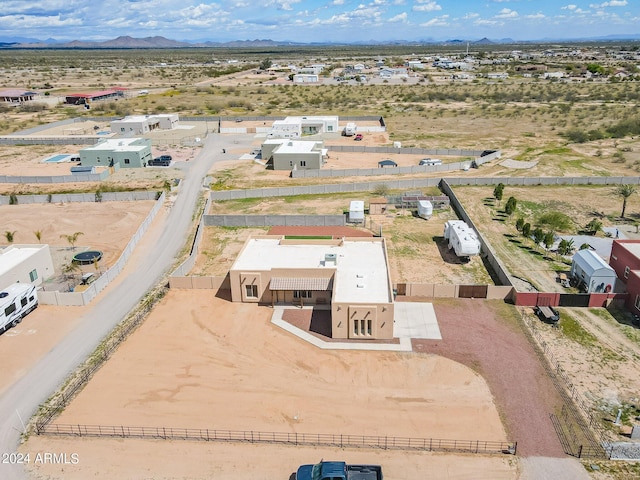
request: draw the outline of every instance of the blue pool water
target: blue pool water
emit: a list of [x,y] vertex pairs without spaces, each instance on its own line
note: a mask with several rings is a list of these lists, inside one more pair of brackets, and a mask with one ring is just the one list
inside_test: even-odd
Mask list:
[[68,154],[58,154],[44,160],[44,162],[49,163],[57,163],[62,161],[66,159],[71,155]]
[[100,131],[96,133],[99,135],[107,135],[111,133],[110,131]]

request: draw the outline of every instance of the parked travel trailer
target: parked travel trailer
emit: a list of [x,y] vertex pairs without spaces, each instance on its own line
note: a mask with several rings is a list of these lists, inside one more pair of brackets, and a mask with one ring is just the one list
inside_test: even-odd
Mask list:
[[455,254],[459,257],[466,258],[480,253],[480,242],[474,230],[467,225],[464,221],[458,220],[446,221],[444,233],[445,239],[447,239],[449,248],[454,250]]
[[575,253],[572,259],[572,264],[570,274],[579,288],[587,293],[609,293],[615,291],[617,276],[615,270],[607,263],[595,252],[589,249],[584,249]]
[[354,123],[347,123],[347,124],[343,130],[342,134],[344,135],[342,136],[352,136],[356,134],[357,130],[357,125]]
[[350,223],[364,223],[365,220],[364,215],[364,201],[355,200],[350,202],[349,216],[348,219]]
[[31,284],[13,283],[0,292],[0,334],[21,322],[24,317],[38,306],[36,287]]
[[418,216],[422,218],[427,219],[431,218],[433,211],[433,204],[428,200],[419,200],[418,203],[417,210]]

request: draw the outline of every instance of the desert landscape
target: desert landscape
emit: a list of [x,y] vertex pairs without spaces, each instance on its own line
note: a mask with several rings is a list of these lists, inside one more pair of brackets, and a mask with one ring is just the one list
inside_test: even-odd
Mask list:
[[[563,458],[564,452],[548,417],[560,411],[563,400],[541,362],[559,366],[601,424],[615,437],[624,439],[636,418],[640,338],[628,312],[618,306],[607,309],[562,308],[558,328],[539,322],[532,311],[492,300],[403,298],[396,300],[433,301],[443,337],[442,341],[414,341],[412,353],[321,351],[271,324],[269,307],[233,303],[221,292],[172,289],[51,424],[160,427],[306,433],[335,433],[406,437],[518,441],[518,457],[232,443],[102,438],[76,438],[30,435],[19,452],[54,451],[79,454],[77,465],[30,465],[32,478],[288,478],[299,464],[330,458],[383,464],[387,479],[414,479],[428,472],[436,478],[529,479],[523,469],[527,458]],[[328,146],[393,146],[432,148],[500,149],[503,156],[476,169],[446,172],[450,177],[627,177],[635,186],[640,165],[638,135],[612,133],[634,117],[637,82],[547,81],[515,74],[507,81],[453,81],[448,73],[431,66],[403,81],[337,81],[328,74],[319,85],[293,85],[285,72],[262,73],[256,61],[265,55],[231,51],[241,64],[211,63],[191,48],[161,57],[136,51],[90,58],[83,51],[48,55],[33,50],[13,61],[0,49],[2,86],[49,84],[37,107],[20,106],[1,110],[0,132],[10,136],[35,127],[26,137],[73,136],[68,126],[48,123],[75,117],[74,129],[108,131],[110,118],[165,112],[179,113],[184,128],[169,132],[151,131],[152,155],[172,155],[172,166],[118,170],[101,182],[0,184],[0,195],[147,190],[168,192],[168,201],[138,253],[150,248],[195,163],[205,154],[217,157],[202,184],[213,190],[376,181],[443,176],[439,173],[329,178],[291,178],[288,171],[271,171],[248,155],[262,144],[264,134],[235,134],[240,141],[215,133],[217,127],[244,128],[266,123],[251,116],[324,115],[384,117],[386,132],[364,133],[361,143],[335,133],[318,136]],[[561,228],[541,224],[559,234],[578,234],[592,218],[630,238],[637,238],[639,195],[629,196],[626,219],[620,218],[621,198],[612,193],[613,186],[507,186],[501,203],[493,197],[493,187],[467,186],[453,189],[480,230],[511,273],[538,290],[559,289],[557,274],[570,268],[565,259],[521,236],[514,223],[520,217],[535,225],[545,213],[559,212],[571,220]],[[153,201],[72,204],[2,205],[0,212],[16,243],[36,243],[35,231],[61,250],[90,248],[104,251],[104,268],[115,261]],[[427,221],[401,209],[389,209],[385,215],[370,215],[369,233],[382,230],[387,242],[392,283],[493,285],[494,281],[481,255],[462,263],[451,252],[442,238],[444,222],[457,217],[453,210],[441,210]],[[93,307],[41,306],[22,323],[0,337],[8,368],[0,378],[3,393],[81,322]],[[343,213],[351,200],[366,200],[370,195],[357,194],[285,197],[213,203],[209,213]],[[225,276],[248,236],[266,233],[267,229],[204,227],[192,276]],[[77,154],[79,145],[1,145],[0,176],[68,175],[70,163],[42,162],[55,154]],[[377,162],[390,157],[401,166],[417,165],[424,155],[330,152],[326,169],[377,168]],[[127,89],[121,101],[95,102],[90,109],[58,103],[69,92],[104,89],[112,85]],[[584,463],[594,480],[625,480],[638,474],[637,469],[588,458]],[[335,73],[357,60],[339,53],[327,61]],[[510,195],[519,201],[515,213],[504,215],[504,205]],[[82,231],[75,248],[59,236]],[[611,426],[618,408],[624,409],[623,428]],[[86,62],[83,68],[61,66],[73,56]],[[439,156],[445,164],[466,158]],[[141,260],[135,255],[129,268],[134,270]],[[557,58],[563,68],[575,60]],[[427,196],[441,193],[436,189],[423,189]],[[217,142],[204,147],[207,134]]]

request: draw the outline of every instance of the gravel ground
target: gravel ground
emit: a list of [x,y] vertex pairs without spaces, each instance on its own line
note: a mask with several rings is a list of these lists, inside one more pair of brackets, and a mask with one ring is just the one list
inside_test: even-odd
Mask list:
[[513,320],[512,307],[500,302],[467,299],[433,301],[443,340],[413,340],[414,351],[437,354],[465,364],[480,373],[488,383],[510,439],[518,442],[518,455],[526,456],[564,457],[563,450],[553,428],[549,415],[561,406],[561,400],[551,381],[547,376],[534,350],[522,332],[520,325]]

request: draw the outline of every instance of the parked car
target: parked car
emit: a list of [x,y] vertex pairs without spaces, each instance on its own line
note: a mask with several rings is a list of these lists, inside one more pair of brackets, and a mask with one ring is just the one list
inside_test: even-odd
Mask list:
[[356,134],[354,138],[355,141],[359,141],[363,140],[363,135],[361,134]]
[[169,155],[162,155],[158,158],[162,161],[166,161],[170,162],[172,161],[172,157]]
[[[148,166],[170,166],[171,161],[171,157],[169,156],[162,156],[153,159],[149,161]],[[167,157],[170,159],[163,159],[163,157]]]
[[441,163],[443,162],[439,159],[425,158],[421,160],[420,159],[419,165],[422,166],[435,166],[443,164]]

